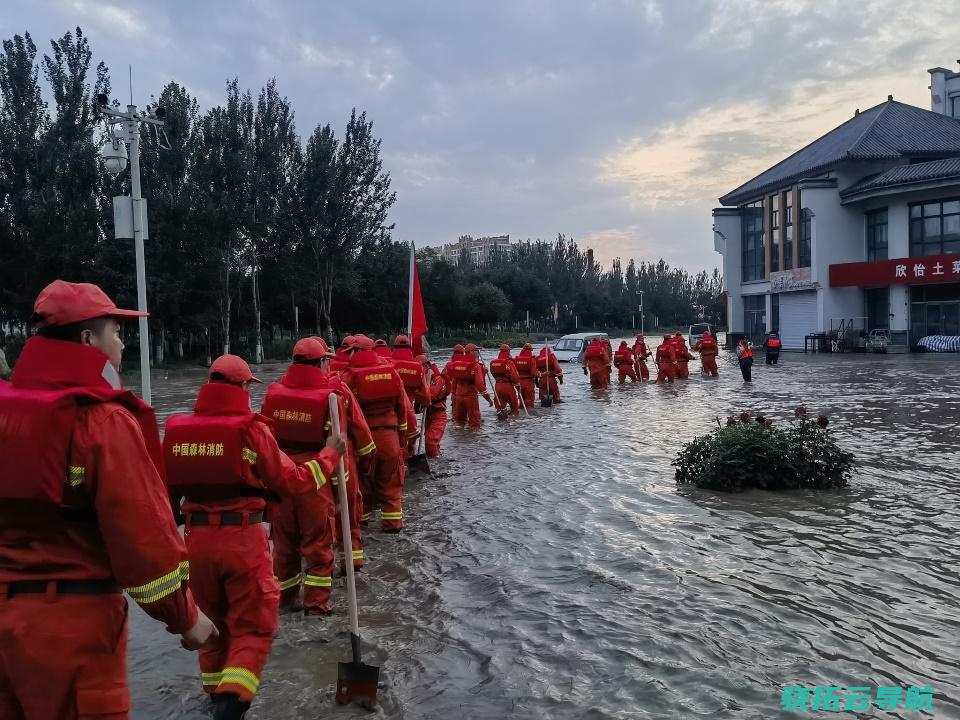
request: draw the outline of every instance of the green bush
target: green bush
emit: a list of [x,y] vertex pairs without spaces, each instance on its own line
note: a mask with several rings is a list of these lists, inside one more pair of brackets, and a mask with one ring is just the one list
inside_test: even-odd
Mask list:
[[741,413],[739,419],[731,416],[723,427],[717,419],[718,428],[708,435],[694,438],[680,452],[672,464],[676,469],[677,484],[691,484],[701,488],[734,492],[739,492],[751,487],[772,490],[807,488],[823,489],[846,486],[854,468],[855,456],[838,446],[827,430],[828,418],[822,415],[815,421],[808,419],[805,408],[800,405],[795,412],[796,419],[783,428],[777,427],[761,415],[754,419],[747,413]]

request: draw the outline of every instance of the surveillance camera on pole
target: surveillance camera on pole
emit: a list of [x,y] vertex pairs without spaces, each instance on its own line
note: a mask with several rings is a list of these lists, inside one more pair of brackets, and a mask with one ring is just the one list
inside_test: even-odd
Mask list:
[[[138,309],[147,312],[144,239],[148,239],[146,200],[141,197],[141,189],[139,159],[140,137],[140,124],[144,123],[152,128],[157,143],[160,147],[171,149],[163,126],[164,108],[147,106],[146,112],[139,112],[134,104],[128,105],[125,112],[110,106],[108,95],[101,93],[97,95],[97,110],[106,127],[106,140],[101,148],[100,154],[107,172],[114,176],[119,175],[130,164],[131,196],[117,196],[113,198],[115,234],[118,239],[133,239],[135,245]],[[150,375],[148,322],[146,317],[140,317],[139,323],[140,354],[142,397],[145,402],[151,403],[152,396]]]

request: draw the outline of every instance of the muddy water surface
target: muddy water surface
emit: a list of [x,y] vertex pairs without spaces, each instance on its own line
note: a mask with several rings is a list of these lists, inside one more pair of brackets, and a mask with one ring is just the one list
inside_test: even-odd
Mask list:
[[[743,385],[730,354],[723,354],[719,379],[703,379],[694,360],[690,381],[674,386],[627,386],[592,392],[577,367],[569,368],[561,405],[501,423],[487,410],[482,433],[449,428],[432,478],[411,478],[404,499],[409,528],[401,536],[367,535],[368,565],[358,577],[366,660],[382,667],[381,707],[376,714],[334,707],[336,661],[350,657],[341,589],[337,616],[321,620],[284,616],[251,718],[385,717],[392,718],[778,718],[782,686],[932,686],[936,691],[933,718],[960,718],[960,370],[956,356],[784,356],[779,367],[755,366],[753,386]],[[721,495],[676,487],[670,462],[684,440],[709,430],[716,417],[746,409],[785,420],[799,401],[830,415],[839,441],[857,454],[862,471],[842,492]],[[130,668],[136,718],[208,718],[194,656],[178,648],[176,640],[134,608],[131,631]],[[157,373],[154,393],[160,415],[189,408],[203,370]],[[919,712],[792,714],[788,717],[932,717]],[[277,378],[284,366],[270,363],[259,370],[264,380]]]

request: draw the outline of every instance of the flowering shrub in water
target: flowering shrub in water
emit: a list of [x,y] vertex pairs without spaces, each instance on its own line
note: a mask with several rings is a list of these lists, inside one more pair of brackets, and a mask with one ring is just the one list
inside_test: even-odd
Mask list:
[[828,416],[820,415],[814,420],[808,418],[806,408],[801,404],[794,411],[794,419],[783,427],[775,427],[773,421],[761,414],[754,418],[747,411],[728,417],[724,427],[717,418],[717,429],[708,435],[695,438],[682,449],[672,464],[676,469],[677,484],[694,484],[701,488],[737,492],[753,487],[772,490],[806,488],[822,489],[846,486],[854,467],[855,456],[838,446],[827,429],[829,423]]

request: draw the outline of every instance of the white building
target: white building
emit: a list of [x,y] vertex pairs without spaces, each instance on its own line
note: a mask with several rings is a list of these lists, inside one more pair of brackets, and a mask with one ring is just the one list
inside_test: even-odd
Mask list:
[[874,328],[889,330],[893,346],[912,347],[926,335],[960,335],[960,122],[948,113],[960,108],[960,75],[938,68],[930,71],[933,112],[897,102],[891,99],[861,113],[719,199],[723,206],[713,211],[715,249],[722,254],[730,342],[745,334],[756,343],[770,330],[779,329],[785,349],[804,349],[806,336],[836,331],[842,324],[853,343]]
[[468,235],[461,236],[456,243],[444,244],[440,250],[441,257],[455,264],[459,263],[461,252],[465,251],[473,263],[479,265],[484,264],[489,260],[491,253],[497,249],[504,249],[509,250],[511,243],[509,233],[508,235],[474,238]]

